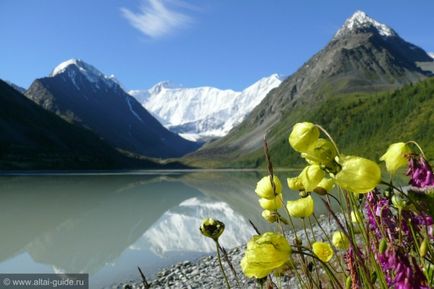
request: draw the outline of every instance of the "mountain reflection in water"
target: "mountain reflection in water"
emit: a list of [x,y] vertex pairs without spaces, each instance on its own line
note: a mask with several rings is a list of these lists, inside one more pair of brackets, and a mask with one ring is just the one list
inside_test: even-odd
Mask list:
[[91,274],[91,287],[95,288],[138,277],[135,266],[140,265],[149,276],[162,267],[178,261],[194,258],[214,251],[214,243],[199,234],[198,228],[202,219],[209,216],[219,219],[226,223],[226,230],[221,243],[228,248],[240,245],[254,233],[248,224],[248,218],[260,224],[260,211],[254,191],[257,173],[232,173],[173,173],[146,175],[137,174],[61,176],[0,176],[0,230],[4,232],[0,248],[0,272],[85,272]]

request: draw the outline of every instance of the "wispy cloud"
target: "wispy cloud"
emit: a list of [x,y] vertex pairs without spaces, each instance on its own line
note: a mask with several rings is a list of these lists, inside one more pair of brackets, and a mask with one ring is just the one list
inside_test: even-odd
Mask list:
[[156,38],[170,34],[175,30],[186,26],[192,22],[192,18],[186,14],[179,11],[175,11],[175,6],[182,8],[187,8],[183,2],[171,0],[169,2],[165,0],[141,0],[143,1],[138,12],[134,12],[126,8],[121,8],[122,15],[128,20],[131,25],[147,36],[152,38]]

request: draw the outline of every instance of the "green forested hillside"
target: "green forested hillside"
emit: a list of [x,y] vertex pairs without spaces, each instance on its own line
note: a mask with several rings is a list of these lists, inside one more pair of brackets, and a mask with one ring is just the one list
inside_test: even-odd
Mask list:
[[[362,155],[371,158],[376,159],[384,153],[391,142],[415,140],[420,143],[429,158],[434,158],[434,77],[415,84],[411,84],[393,92],[343,95],[328,98],[318,103],[307,106],[300,105],[287,115],[283,116],[282,121],[266,134],[269,140],[272,159],[275,165],[281,167],[291,167],[299,165],[304,161],[288,145],[288,136],[292,127],[296,122],[307,121],[318,123],[329,131],[335,139],[342,153]],[[235,159],[214,160],[213,166],[224,167],[256,167],[264,165],[263,151],[259,150]]]

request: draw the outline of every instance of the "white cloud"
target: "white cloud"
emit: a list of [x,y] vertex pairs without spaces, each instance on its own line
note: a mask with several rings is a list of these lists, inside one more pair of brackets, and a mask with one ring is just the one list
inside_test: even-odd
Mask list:
[[[121,8],[122,15],[128,20],[131,25],[147,36],[152,38],[156,38],[170,34],[174,30],[185,26],[192,22],[192,20],[190,16],[174,10],[173,7],[169,8],[166,0],[143,0],[140,11],[134,12],[126,8]],[[171,4],[175,4],[179,7],[185,7],[182,2],[175,1],[171,1]]]

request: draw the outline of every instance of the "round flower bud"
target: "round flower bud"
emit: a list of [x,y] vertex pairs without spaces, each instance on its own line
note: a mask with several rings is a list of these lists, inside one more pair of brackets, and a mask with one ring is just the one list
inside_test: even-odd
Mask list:
[[380,161],[385,161],[387,171],[393,174],[401,167],[406,165],[408,161],[407,160],[406,155],[410,154],[412,152],[411,151],[408,145],[402,142],[398,142],[400,143],[395,143],[391,145],[390,145],[385,154],[380,157]]
[[277,221],[278,220],[278,216],[276,212],[274,211],[267,210],[263,210],[262,214],[261,214],[264,219],[270,223],[273,223]]
[[269,210],[274,211],[278,210],[282,205],[282,197],[283,196],[279,195],[272,199],[270,199],[260,198],[259,201],[260,206],[265,210]]
[[406,200],[404,199],[400,196],[396,194],[394,194],[391,199],[393,206],[398,209],[401,210],[405,208],[407,204]]
[[273,177],[273,181],[275,185],[275,193],[273,190],[272,184],[270,180],[270,176],[266,176],[261,179],[257,184],[255,191],[256,193],[260,198],[273,199],[277,194],[281,194],[282,190],[281,182],[280,181],[278,177],[274,175]]
[[311,144],[319,138],[319,129],[312,123],[308,122],[299,123],[295,124],[293,128],[289,137],[289,142],[293,149],[298,152],[306,152]]
[[346,250],[348,249],[350,244],[348,239],[344,233],[340,231],[335,231],[332,237],[332,242],[336,249]]
[[345,289],[351,289],[352,285],[352,281],[351,276],[347,276],[345,284]]
[[255,278],[259,279],[265,277],[272,272],[288,262],[290,258],[292,250],[288,242],[283,235],[271,232],[267,232],[259,236],[255,236],[247,243],[247,247],[244,255],[241,261],[241,268],[244,274],[249,278]]
[[379,251],[382,255],[386,250],[388,245],[387,242],[386,238],[382,238],[379,245]]
[[313,198],[309,195],[310,196],[293,201],[287,201],[287,209],[290,216],[293,217],[301,218],[308,217],[312,215],[314,211],[314,203]]
[[378,185],[381,180],[381,171],[379,166],[374,162],[370,160],[359,157],[353,156],[344,156],[339,159],[339,163],[342,167],[340,171],[336,174],[335,178],[335,182],[341,187],[346,190],[356,193],[366,193],[371,191]]
[[355,211],[351,211],[351,219],[352,223],[353,223],[357,224],[362,223],[362,217],[360,213]]
[[333,144],[328,140],[321,138],[319,138],[308,147],[307,151],[302,153],[302,157],[312,162],[319,164],[323,164],[325,165],[333,161],[336,156],[336,150]]
[[211,238],[216,241],[224,231],[225,227],[224,223],[218,220],[217,220],[210,218],[206,218],[208,219],[204,219],[200,227],[200,232],[205,236]]
[[287,182],[288,186],[291,190],[298,191],[304,190],[304,189],[303,185],[299,177],[296,177],[292,178],[287,178]]
[[324,177],[324,172],[320,167],[319,165],[310,165],[306,167],[305,167],[301,173],[300,172],[299,179],[300,179],[303,186],[306,191],[311,192],[313,191]]
[[428,243],[428,239],[425,237],[420,246],[419,251],[420,257],[422,257],[422,258],[426,256],[427,252]]
[[312,244],[312,249],[314,253],[321,261],[326,262],[330,261],[334,254],[334,253],[329,243],[321,242],[316,242]]

